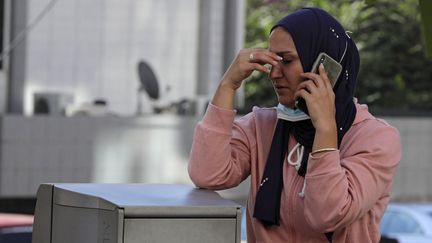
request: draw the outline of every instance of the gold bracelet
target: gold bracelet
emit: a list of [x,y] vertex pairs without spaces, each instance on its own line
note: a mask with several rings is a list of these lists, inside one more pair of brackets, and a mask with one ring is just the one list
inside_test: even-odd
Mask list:
[[324,152],[336,151],[339,149],[333,148],[321,148],[323,149],[318,149],[314,151],[311,152],[311,155],[313,155],[317,153]]

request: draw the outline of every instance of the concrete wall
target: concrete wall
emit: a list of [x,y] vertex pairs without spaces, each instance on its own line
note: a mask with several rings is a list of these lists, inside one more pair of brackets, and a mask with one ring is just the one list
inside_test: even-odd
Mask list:
[[[111,182],[184,183],[191,184],[186,170],[194,127],[199,118],[192,117],[164,116],[152,116],[140,118],[92,117],[35,117],[8,116],[1,118],[0,171],[0,197],[33,196],[39,184],[45,182]],[[403,149],[403,157],[393,187],[392,198],[399,201],[416,200],[425,200],[432,201],[432,162],[432,118],[413,118],[389,117],[385,120],[400,130]],[[241,201],[245,199],[249,188],[247,179],[240,187],[221,192],[224,196]]]
[[432,127],[432,117],[405,117],[401,118],[393,117],[387,117],[386,119],[389,123],[397,128],[400,132],[402,144],[402,159],[394,182],[392,196],[394,200],[405,201],[417,200],[432,201]]
[[197,121],[195,117],[181,117],[169,115],[134,118],[100,117],[75,117],[69,118],[58,116],[36,116],[32,117],[8,116],[0,118],[0,197],[13,197],[34,196],[40,183],[49,182],[82,182],[111,183],[191,183],[186,170],[194,127]]

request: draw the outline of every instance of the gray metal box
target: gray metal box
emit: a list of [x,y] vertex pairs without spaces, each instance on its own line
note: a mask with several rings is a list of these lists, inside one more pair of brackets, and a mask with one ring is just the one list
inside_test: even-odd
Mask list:
[[240,243],[241,207],[233,202],[221,198],[216,192],[194,188],[190,186],[182,185],[123,184],[41,184],[38,190],[32,243],[152,243],[220,243],[231,242]]

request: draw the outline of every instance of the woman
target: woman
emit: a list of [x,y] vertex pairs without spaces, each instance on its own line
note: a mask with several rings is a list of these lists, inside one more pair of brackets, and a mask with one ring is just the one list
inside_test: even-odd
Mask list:
[[[372,116],[365,105],[359,105],[353,96],[359,65],[359,55],[355,43],[336,20],[323,10],[314,8],[303,8],[281,19],[272,29],[269,39],[269,49],[245,49],[240,52],[226,72],[203,119],[196,127],[189,166],[189,173],[192,180],[198,187],[212,189],[224,189],[236,186],[251,175],[251,186],[246,210],[248,242],[379,242],[379,223],[388,202],[392,181],[401,156],[400,138],[397,130],[382,120]],[[279,103],[276,108],[254,108],[252,112],[234,122],[233,100],[236,91],[253,70],[267,72],[274,87]],[[318,74],[308,72],[320,52],[325,52],[342,65],[342,72],[333,89],[322,64]],[[300,97],[306,102],[309,116],[294,107]],[[271,71],[266,68],[266,64],[272,65]]]

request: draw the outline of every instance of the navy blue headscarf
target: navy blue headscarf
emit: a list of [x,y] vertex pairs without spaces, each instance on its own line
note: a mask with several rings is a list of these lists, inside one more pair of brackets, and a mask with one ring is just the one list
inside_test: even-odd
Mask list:
[[[339,62],[343,67],[342,72],[334,88],[335,95],[336,119],[338,131],[338,144],[340,145],[343,137],[353,123],[356,113],[356,108],[353,99],[357,78],[360,60],[358,50],[355,44],[338,21],[325,11],[317,8],[302,8],[284,17],[273,26],[272,30],[280,26],[290,33],[296,47],[304,71],[307,72],[311,70],[313,64],[319,53],[324,52]],[[278,121],[262,179],[263,182],[257,193],[255,202],[254,217],[260,220],[267,226],[279,225],[280,203],[280,198],[283,185],[283,178],[282,169],[288,147],[289,134],[292,134],[305,149],[300,168],[298,172],[299,176],[305,176],[307,169],[307,162],[313,144],[315,129],[310,120],[291,122],[279,119]]]
[[352,124],[356,111],[353,99],[353,95],[355,90],[360,61],[358,50],[354,42],[345,31],[339,22],[324,10],[316,8],[303,8],[279,20],[272,28],[281,27],[288,31],[292,37],[305,72],[310,71],[315,60],[320,52],[325,52],[340,63],[343,67],[342,72],[334,88],[336,99],[336,120],[339,130],[339,142]]

